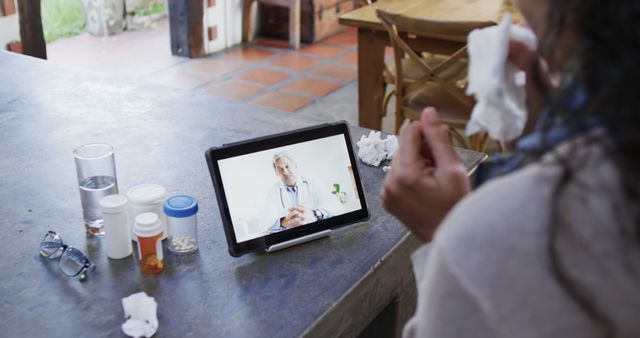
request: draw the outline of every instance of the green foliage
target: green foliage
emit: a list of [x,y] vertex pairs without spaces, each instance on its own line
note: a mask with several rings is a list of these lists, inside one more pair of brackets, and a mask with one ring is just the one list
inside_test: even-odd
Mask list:
[[156,21],[167,15],[168,10],[167,7],[167,0],[139,0],[131,7],[127,7],[127,30],[148,29],[157,27]]
[[138,8],[134,8],[134,16],[146,16],[161,13],[166,13],[167,11],[166,1],[162,0],[149,0],[151,1],[146,1],[146,3]]
[[85,22],[80,0],[41,0],[41,11],[43,28],[46,42],[48,43],[61,38],[68,37],[80,34],[85,31]]

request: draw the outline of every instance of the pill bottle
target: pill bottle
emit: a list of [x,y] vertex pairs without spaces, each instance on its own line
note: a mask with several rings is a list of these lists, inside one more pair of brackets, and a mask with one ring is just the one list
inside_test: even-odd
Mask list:
[[172,232],[169,241],[168,248],[171,253],[179,255],[189,254],[194,252],[198,249],[197,236],[197,218],[198,204],[196,199],[187,195],[175,195],[166,199],[164,203],[164,212],[167,217],[168,222]]
[[130,223],[127,210],[128,202],[127,197],[116,194],[103,197],[99,202],[99,204],[104,222],[106,249],[107,256],[112,259],[119,259],[127,257],[132,254]]
[[[170,229],[168,228],[166,218],[163,212],[163,202],[167,194],[166,190],[162,185],[146,183],[130,187],[127,191],[127,195],[129,202],[129,214],[131,222],[135,221],[136,216],[146,212],[152,212],[159,215],[163,231],[163,239],[167,238],[170,233]],[[136,240],[135,236],[131,237]]]
[[145,274],[156,274],[162,272],[164,267],[162,242],[163,232],[158,214],[154,213],[142,213],[135,218],[133,231],[138,243],[138,254],[141,271]]

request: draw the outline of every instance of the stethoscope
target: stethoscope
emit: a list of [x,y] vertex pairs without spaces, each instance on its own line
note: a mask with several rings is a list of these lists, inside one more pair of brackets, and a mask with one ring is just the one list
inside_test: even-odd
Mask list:
[[[539,120],[533,132],[518,141],[515,151],[511,153],[494,155],[488,160],[479,165],[475,175],[474,185],[476,188],[492,178],[500,176],[514,171],[533,161],[540,155],[554,148],[561,143],[581,133],[602,125],[602,120],[598,117],[592,117],[582,118],[570,125],[560,123],[553,127],[549,128],[545,131],[546,127],[553,122],[554,117],[550,109],[548,108],[543,111]],[[584,87],[578,86],[574,93],[569,107],[572,111],[576,112],[580,111],[587,101]]]
[[[285,184],[285,186],[280,188],[279,190],[282,207],[284,209],[286,208],[283,195],[283,190],[288,188],[286,186]],[[299,187],[298,188],[298,192],[299,194],[302,190],[301,186],[305,183],[307,187],[307,191],[310,191],[310,186],[309,182],[305,179],[302,179],[302,181]],[[298,195],[298,199],[299,197],[301,195]]]

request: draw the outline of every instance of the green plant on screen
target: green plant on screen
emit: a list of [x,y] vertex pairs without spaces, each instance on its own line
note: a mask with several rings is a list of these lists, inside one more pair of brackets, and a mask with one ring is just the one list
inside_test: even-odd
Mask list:
[[345,204],[347,199],[347,195],[346,192],[340,190],[340,184],[336,183],[333,184],[334,189],[331,193],[337,197],[342,204]]

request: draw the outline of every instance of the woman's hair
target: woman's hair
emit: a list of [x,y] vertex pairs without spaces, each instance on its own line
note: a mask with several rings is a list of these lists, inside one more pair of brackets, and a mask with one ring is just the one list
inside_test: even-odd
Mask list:
[[[624,186],[628,187],[627,192],[632,197],[637,199],[640,195],[640,116],[640,93],[636,84],[640,81],[640,10],[640,2],[633,0],[604,1],[600,0],[548,0],[549,4],[549,16],[548,30],[541,44],[543,50],[549,49],[548,53],[568,47],[559,45],[557,41],[562,31],[568,27],[576,32],[577,46],[566,66],[565,75],[583,84],[587,92],[585,108],[579,111],[572,111],[565,100],[553,100],[550,108],[560,114],[573,114],[564,118],[569,120],[582,118],[589,115],[598,116],[610,136],[613,143],[612,154],[625,180]],[[560,92],[559,97],[568,94]]]
[[[542,35],[539,47],[540,53],[548,58],[553,58],[557,51],[570,47],[560,45],[562,35],[566,28],[575,33],[575,44],[563,70],[563,77],[569,80],[560,87],[551,99],[548,108],[555,120],[569,125],[578,124],[590,117],[596,117],[606,131],[610,146],[606,149],[611,155],[619,172],[620,182],[629,201],[636,203],[640,198],[640,93],[635,85],[640,80],[640,2],[636,0],[605,1],[601,0],[547,0],[549,5],[547,29]],[[561,159],[564,171],[555,188],[552,204],[551,226],[548,247],[552,273],[563,288],[594,321],[601,326],[603,336],[614,337],[616,333],[615,327],[611,321],[582,287],[579,281],[573,279],[563,263],[561,245],[558,240],[561,233],[565,233],[559,220],[559,197],[574,175],[566,159]],[[572,107],[567,97],[575,94],[577,86],[584,88],[586,102],[579,108]],[[640,249],[640,219],[636,213],[631,231]]]

